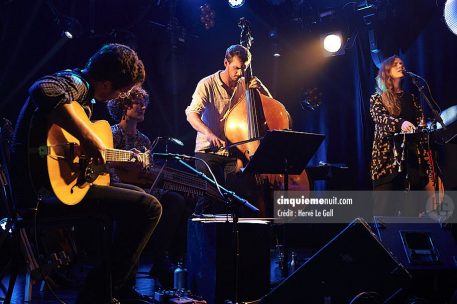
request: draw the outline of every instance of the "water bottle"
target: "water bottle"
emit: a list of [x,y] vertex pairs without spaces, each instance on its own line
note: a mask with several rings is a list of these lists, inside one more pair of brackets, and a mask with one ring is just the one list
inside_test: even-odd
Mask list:
[[187,270],[184,266],[182,261],[179,261],[177,267],[174,271],[174,289],[177,290],[186,290],[187,284]]
[[294,251],[292,251],[291,254],[291,261],[289,265],[289,273],[292,273],[296,271],[299,265],[298,266],[298,261],[296,252]]
[[288,276],[288,262],[287,253],[285,247],[282,245],[276,245],[277,252],[278,256],[277,255],[279,269],[281,274],[281,278],[284,278]]

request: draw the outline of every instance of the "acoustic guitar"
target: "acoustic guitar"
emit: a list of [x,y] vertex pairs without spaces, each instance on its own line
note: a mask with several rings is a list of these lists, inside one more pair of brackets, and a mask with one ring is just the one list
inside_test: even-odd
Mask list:
[[[47,172],[49,179],[49,183],[56,197],[63,203],[67,205],[74,205],[79,203],[85,196],[89,190],[91,185],[110,185],[110,179],[108,170],[105,164],[99,165],[95,165],[91,160],[86,158],[83,150],[78,139],[56,124],[52,124],[48,130],[46,145],[42,145],[38,147],[38,154],[41,159],[46,159]],[[139,162],[145,167],[149,166],[150,156],[148,152],[142,153],[138,153],[113,148],[113,140],[111,128],[108,122],[102,120],[91,122],[81,105],[76,102],[72,102],[71,105],[76,113],[84,122],[102,141],[107,149],[104,156],[107,163],[126,162]]]

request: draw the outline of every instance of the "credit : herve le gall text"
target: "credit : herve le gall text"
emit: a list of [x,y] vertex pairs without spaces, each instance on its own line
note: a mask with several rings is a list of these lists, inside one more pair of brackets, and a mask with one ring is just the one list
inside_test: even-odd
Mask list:
[[277,209],[276,214],[277,217],[333,217],[334,215],[334,209],[330,209],[316,210],[318,209],[310,210],[300,209],[296,210],[286,209]]

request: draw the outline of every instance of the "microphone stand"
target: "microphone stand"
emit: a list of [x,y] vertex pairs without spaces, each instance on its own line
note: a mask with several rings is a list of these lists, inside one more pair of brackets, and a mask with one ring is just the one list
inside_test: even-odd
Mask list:
[[446,127],[446,126],[444,122],[440,116],[438,112],[433,106],[430,100],[423,90],[424,90],[424,86],[419,85],[417,81],[418,78],[427,83],[423,78],[411,73],[412,75],[412,81],[413,83],[417,88],[420,94],[424,99],[429,107],[432,113],[433,117],[435,123],[440,123],[440,124],[445,131]]
[[[166,158],[154,181],[149,189],[148,193],[151,194],[152,194],[153,190],[155,189],[156,185],[158,182],[163,171],[167,165],[168,164],[168,160]],[[169,140],[168,138],[164,138],[166,139],[165,142],[165,153],[168,153],[168,148]],[[164,139],[163,137],[157,137],[156,140]],[[152,154],[152,151],[155,147],[155,145],[153,144],[154,147],[150,149]]]
[[165,153],[168,153],[168,149],[169,139],[165,139]]
[[[426,102],[430,110],[431,110],[434,122],[432,124],[436,129],[436,124],[439,123],[442,127],[444,131],[447,127],[438,112],[433,106],[428,96],[424,92],[424,86],[418,83],[417,79],[420,79],[428,85],[426,80],[419,76],[411,73],[412,82],[417,88],[420,94]],[[431,153],[432,165],[435,171],[434,178],[435,190],[435,199],[439,204],[439,193],[436,193],[439,189],[439,184],[438,186],[439,178],[440,174],[441,176],[440,170],[438,165],[436,151],[432,148],[429,149]],[[430,131],[427,134],[427,139],[430,148],[430,143]]]
[[[238,224],[239,218],[237,210],[240,204],[241,205],[258,214],[259,209],[251,204],[245,199],[239,196],[234,192],[229,190],[222,186],[217,184],[217,181],[214,180],[205,175],[203,172],[197,170],[183,160],[189,158],[175,154],[171,157],[176,159],[179,163],[186,167],[209,183],[218,188],[221,193],[227,201],[227,205],[232,211],[233,232],[234,266],[234,290],[235,294],[234,299],[234,303],[238,303],[239,279],[239,259],[240,255],[239,246],[239,231]],[[233,203],[235,200],[238,204]]]
[[218,184],[202,172],[197,170],[193,167],[184,161],[183,159],[187,159],[190,157],[177,154],[172,154],[172,158],[176,159],[179,163],[189,169],[197,175],[214,186],[219,189],[223,196],[229,200],[230,202],[235,201],[240,204],[257,214],[260,210],[256,207],[251,204],[245,199],[239,196],[234,192],[229,190],[222,186]]

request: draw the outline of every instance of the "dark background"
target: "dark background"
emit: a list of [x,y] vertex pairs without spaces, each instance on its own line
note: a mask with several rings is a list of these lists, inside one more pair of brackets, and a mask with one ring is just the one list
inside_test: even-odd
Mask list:
[[[350,168],[340,186],[346,189],[370,189],[369,168],[373,127],[368,111],[369,97],[374,91],[376,68],[370,50],[369,32],[373,32],[381,58],[397,54],[404,60],[408,69],[428,80],[434,97],[443,110],[456,104],[455,82],[457,38],[446,26],[443,16],[444,0],[351,1],[247,0],[243,8],[231,9],[225,0],[33,0],[0,0],[0,116],[8,118],[14,123],[31,83],[41,76],[67,68],[82,67],[88,58],[105,43],[114,42],[127,44],[135,48],[146,65],[147,77],[145,85],[151,96],[151,103],[140,129],[153,140],[157,136],[173,136],[185,141],[185,148],[172,147],[173,152],[193,153],[195,133],[186,120],[184,112],[199,79],[223,68],[224,51],[228,46],[239,42],[240,31],[237,25],[240,16],[250,20],[255,40],[251,50],[253,54],[253,71],[270,89],[274,97],[285,105],[292,117],[294,130],[323,133],[327,137],[310,164],[315,165],[320,161],[331,163],[346,163]],[[325,31],[342,30],[346,38],[345,55],[325,57],[320,47],[320,37]],[[303,110],[300,103],[308,90],[316,86],[322,94],[322,105],[313,111]],[[202,11],[200,7],[207,3],[214,12],[214,26],[207,30],[201,21]],[[98,104],[94,118],[108,118],[104,105]],[[70,26],[75,38],[69,39],[62,37],[62,31]],[[441,161],[444,168],[454,161],[444,153]],[[273,50],[280,51],[281,57],[273,57]]]

